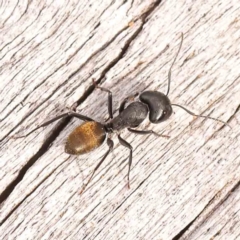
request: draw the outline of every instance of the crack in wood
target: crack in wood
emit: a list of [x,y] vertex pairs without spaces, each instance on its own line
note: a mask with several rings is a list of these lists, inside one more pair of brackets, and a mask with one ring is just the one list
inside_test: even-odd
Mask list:
[[[178,240],[182,238],[183,237],[183,239],[188,239],[184,237],[183,236],[189,229],[193,224],[209,206],[213,203],[216,198],[218,198],[219,193],[223,190],[225,186],[221,189],[221,190],[216,193],[208,202],[200,213],[184,228],[176,235],[171,239],[174,240]],[[209,216],[213,214],[213,212],[217,209],[230,197],[233,192],[237,190],[240,186],[240,179],[230,190],[221,200],[219,203],[214,206],[214,207],[198,225],[199,226],[204,223]],[[188,234],[190,235],[192,234],[194,230],[193,231]]]
[[[58,136],[63,128],[64,124],[65,123],[62,123],[57,126],[49,137],[43,144],[41,148],[39,150],[22,168],[19,172],[17,178],[16,176],[15,180],[10,183],[1,194],[0,197],[0,206],[4,204],[3,203],[13,191],[17,185],[23,178],[28,170],[47,150],[56,137]],[[65,161],[59,165],[50,173],[28,194],[8,213],[6,217],[4,217],[0,223],[0,226],[7,220],[22,203],[33,193],[34,193],[37,188],[50,177],[52,173],[56,171],[56,169],[60,167]]]
[[189,229],[198,218],[211,203],[213,201],[217,194],[213,196],[208,202],[205,206],[194,219],[187,224],[186,227],[185,227],[177,234],[171,239],[173,240],[177,240],[181,239],[181,238]]
[[[240,103],[232,115],[228,118],[226,122],[229,123],[235,116],[240,109]],[[218,130],[218,131],[222,130],[222,128],[226,125],[221,126]]]
[[[65,81],[61,84],[45,99],[37,106],[23,117],[20,122],[19,122],[7,133],[3,137],[0,141],[1,142],[3,142],[6,138],[10,134],[18,127],[30,116],[42,105],[48,100],[61,88],[72,78],[98,53],[108,47],[120,34],[128,28],[129,27],[125,27],[119,31],[113,38],[98,49],[92,54],[89,57],[83,64],[72,73],[71,73]],[[34,91],[47,81],[49,78],[63,67],[64,67],[66,63],[68,63],[70,59],[76,55],[78,51],[80,51],[85,44],[93,37],[91,35],[70,57],[54,71],[44,79],[41,83],[36,86],[33,90]],[[29,93],[29,94],[25,96],[22,102],[26,100],[32,92]],[[17,106],[10,111],[11,113]],[[81,100],[79,100],[79,105],[81,102]],[[92,93],[93,89],[92,90],[89,94]],[[88,92],[89,90],[90,89],[86,90]]]

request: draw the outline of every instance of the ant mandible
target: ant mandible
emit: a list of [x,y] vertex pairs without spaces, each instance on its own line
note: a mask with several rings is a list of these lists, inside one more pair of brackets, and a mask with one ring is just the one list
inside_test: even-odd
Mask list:
[[[161,135],[151,130],[139,130],[133,129],[140,125],[149,115],[150,122],[156,124],[167,120],[172,115],[172,106],[176,106],[181,108],[191,115],[198,117],[201,117],[214,120],[228,125],[227,123],[218,119],[207,116],[195,114],[184,107],[177,104],[171,104],[168,95],[170,90],[171,76],[171,70],[176,60],[181,48],[183,40],[183,33],[181,33],[181,40],[178,51],[170,67],[168,74],[168,86],[166,94],[156,91],[145,91],[141,93],[137,93],[124,99],[120,105],[119,110],[119,115],[113,118],[112,103],[112,92],[105,88],[101,87],[94,83],[96,88],[108,93],[108,112],[110,119],[106,124],[98,122],[88,117],[75,112],[69,112],[58,116],[38,126],[27,134],[23,136],[18,136],[17,138],[26,137],[38,129],[48,125],[62,118],[69,117],[75,117],[85,122],[80,125],[73,130],[68,137],[65,146],[65,152],[72,155],[81,155],[92,151],[102,145],[105,139],[107,138],[108,150],[94,169],[87,183],[83,185],[83,187],[80,193],[83,192],[92,179],[95,173],[112,150],[114,145],[112,140],[107,135],[110,133],[117,132],[120,144],[129,149],[128,174],[128,187],[130,187],[130,172],[132,161],[132,146],[120,136],[119,131],[126,128],[132,133],[145,135],[146,134],[152,134],[163,137],[170,137],[165,135]],[[131,103],[126,107],[126,104],[131,100],[135,99],[139,95],[139,101],[135,101]]]

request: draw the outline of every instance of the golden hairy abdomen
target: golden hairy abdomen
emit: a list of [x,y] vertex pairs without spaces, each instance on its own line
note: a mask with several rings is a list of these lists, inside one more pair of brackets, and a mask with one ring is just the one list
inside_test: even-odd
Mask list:
[[85,122],[73,130],[71,134],[68,136],[65,147],[65,152],[69,154],[76,155],[84,154],[89,152],[100,146],[104,141],[106,137],[106,133],[104,128],[102,124],[95,122]]

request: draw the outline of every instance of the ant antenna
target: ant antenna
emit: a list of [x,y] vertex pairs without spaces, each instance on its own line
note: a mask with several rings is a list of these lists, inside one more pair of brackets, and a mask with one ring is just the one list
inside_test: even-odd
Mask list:
[[191,115],[193,116],[200,117],[204,118],[209,119],[220,122],[227,126],[231,128],[231,127],[228,123],[218,119],[211,117],[203,115],[198,114],[200,115],[198,115],[194,113],[182,106],[177,104],[171,104],[172,106],[176,106],[181,108]]
[[171,70],[177,58],[179,53],[182,46],[183,40],[183,34],[181,31],[181,40],[179,48],[177,53],[171,66],[170,67],[168,74],[168,87],[167,91],[166,96],[169,94],[170,89],[171,75]]

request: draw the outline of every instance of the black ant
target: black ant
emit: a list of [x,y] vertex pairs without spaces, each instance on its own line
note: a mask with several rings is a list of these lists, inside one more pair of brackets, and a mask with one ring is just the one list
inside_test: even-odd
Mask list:
[[[119,115],[113,118],[112,103],[112,92],[105,88],[99,86],[93,81],[96,88],[108,93],[108,112],[110,119],[106,124],[94,121],[93,119],[75,112],[69,112],[58,116],[42,124],[31,131],[27,135],[17,137],[17,138],[26,137],[38,129],[48,125],[59,119],[67,117],[75,117],[85,122],[73,130],[68,137],[65,146],[65,152],[72,155],[81,155],[89,152],[99,147],[107,137],[108,150],[94,169],[89,179],[80,192],[82,193],[90,182],[97,170],[112,150],[114,145],[112,140],[106,135],[109,133],[117,132],[120,144],[129,149],[128,175],[128,187],[130,187],[130,182],[129,178],[132,161],[132,146],[120,136],[119,131],[126,128],[131,132],[137,134],[152,134],[164,137],[170,137],[165,135],[161,135],[151,130],[139,130],[133,129],[140,125],[149,115],[150,122],[156,124],[167,120],[172,115],[172,106],[176,106],[181,108],[191,115],[211,119],[228,125],[227,123],[218,119],[202,115],[198,115],[177,104],[171,104],[168,95],[170,90],[171,74],[171,70],[181,49],[183,38],[183,33],[181,33],[181,40],[179,48],[168,73],[168,88],[166,94],[156,91],[145,91],[140,94],[138,93],[132,96],[125,98],[120,105],[119,110]],[[127,103],[137,97],[139,94],[139,101],[132,102],[126,107]]]

